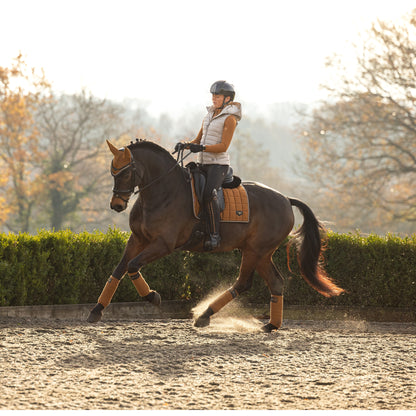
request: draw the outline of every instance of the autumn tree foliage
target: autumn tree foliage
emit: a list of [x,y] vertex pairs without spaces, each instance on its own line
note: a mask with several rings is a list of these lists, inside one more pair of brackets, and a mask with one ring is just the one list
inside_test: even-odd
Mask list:
[[34,120],[34,112],[37,107],[45,98],[45,90],[49,87],[43,74],[37,74],[34,69],[28,68],[23,59],[22,55],[18,55],[9,68],[0,67],[0,185],[0,223],[4,223],[10,231],[29,231],[32,212],[42,190],[41,172],[37,168],[37,164],[46,156],[39,148],[40,135]]
[[302,145],[305,150],[306,173],[310,179],[320,184],[321,203],[331,212],[339,227],[350,230],[353,226],[372,231],[387,223],[394,224],[398,230],[413,232],[413,224],[416,220],[416,8],[398,23],[379,21],[373,24],[361,46],[357,48],[357,73],[351,77],[338,58],[334,58],[327,63],[337,76],[337,83],[325,86],[330,94],[328,99],[315,109],[302,127]]
[[105,139],[122,133],[126,129],[122,125],[121,110],[119,106],[97,98],[85,91],[71,95],[56,95],[42,73],[38,74],[34,69],[28,67],[20,54],[8,68],[0,66],[0,225],[2,229],[14,232],[31,232],[38,228],[59,229],[80,224],[86,225],[104,210],[96,204],[97,195],[111,188],[108,172],[108,158],[106,158]]

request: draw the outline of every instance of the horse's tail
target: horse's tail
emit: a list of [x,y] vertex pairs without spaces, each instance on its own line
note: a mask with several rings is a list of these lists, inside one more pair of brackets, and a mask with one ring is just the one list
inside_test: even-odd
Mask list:
[[320,264],[323,250],[322,243],[322,235],[326,233],[323,225],[315,216],[311,209],[304,203],[298,199],[289,198],[291,205],[296,206],[304,217],[304,221],[301,227],[294,233],[295,238],[287,245],[288,255],[291,243],[295,242],[298,250],[298,261],[301,273],[306,282],[313,288],[326,297],[336,296],[344,292],[344,289],[338,287],[326,273]]

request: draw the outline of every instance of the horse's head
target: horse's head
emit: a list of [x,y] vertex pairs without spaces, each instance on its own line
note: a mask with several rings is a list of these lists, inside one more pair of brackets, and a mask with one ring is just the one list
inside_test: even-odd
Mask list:
[[114,178],[114,182],[113,195],[110,204],[111,209],[120,212],[126,209],[129,199],[135,188],[135,174],[136,176],[134,160],[130,151],[127,147],[125,148],[118,149],[107,140],[108,147],[114,156],[111,165],[111,173]]

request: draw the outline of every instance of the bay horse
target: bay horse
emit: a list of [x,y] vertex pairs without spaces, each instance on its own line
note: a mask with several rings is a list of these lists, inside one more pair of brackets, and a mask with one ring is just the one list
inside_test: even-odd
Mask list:
[[[121,260],[106,283],[97,303],[88,316],[88,322],[98,322],[102,317],[103,311],[110,303],[120,281],[127,272],[139,294],[154,305],[160,305],[161,299],[158,293],[151,290],[140,272],[142,267],[171,253],[175,250],[204,251],[203,240],[191,244],[193,231],[199,220],[194,216],[191,188],[188,171],[167,150],[153,142],[139,140],[119,150],[107,140],[108,146],[113,155],[110,172],[114,178],[114,187],[110,207],[119,213],[125,209],[137,186],[139,194],[130,212],[129,221],[131,232]],[[302,276],[311,287],[326,297],[336,296],[344,292],[325,272],[320,262],[325,229],[309,207],[302,201],[285,196],[273,189],[255,182],[242,182],[249,199],[250,219],[245,223],[221,223],[221,245],[213,252],[226,252],[238,248],[242,254],[239,276],[233,285],[214,300],[209,306],[194,322],[195,327],[209,326],[211,316],[240,294],[250,289],[255,270],[267,284],[270,294],[270,322],[263,326],[263,331],[270,332],[280,328],[283,317],[283,278],[271,259],[273,253],[291,232],[294,225],[294,215],[292,206],[296,206],[305,219],[292,240],[297,244],[298,262]]]

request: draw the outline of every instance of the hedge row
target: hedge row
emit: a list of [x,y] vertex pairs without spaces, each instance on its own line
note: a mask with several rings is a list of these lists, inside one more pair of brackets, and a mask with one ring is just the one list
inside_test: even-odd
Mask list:
[[[52,232],[40,231],[37,235],[19,234],[0,234],[0,306],[21,305],[95,303],[107,279],[119,261],[129,234],[111,228],[107,233],[83,233],[75,234],[69,231]],[[349,293],[328,300],[310,288],[299,275],[296,263],[296,255],[292,250],[290,262],[292,273],[288,272],[285,245],[274,254],[274,261],[285,277],[285,303],[300,305],[336,305],[416,308],[416,236],[401,238],[390,235],[383,237],[372,235],[365,237],[358,234],[340,234],[330,233],[325,254],[325,267],[329,275]],[[241,256],[238,250],[227,254],[176,252],[143,268],[142,272],[151,287],[159,292],[164,300],[190,299],[197,301],[219,286],[226,287],[237,278]],[[262,280],[256,275],[252,289],[242,297],[251,302],[268,303],[269,292]],[[139,297],[129,279],[123,279],[113,300],[119,302],[138,301]]]

